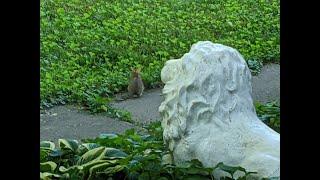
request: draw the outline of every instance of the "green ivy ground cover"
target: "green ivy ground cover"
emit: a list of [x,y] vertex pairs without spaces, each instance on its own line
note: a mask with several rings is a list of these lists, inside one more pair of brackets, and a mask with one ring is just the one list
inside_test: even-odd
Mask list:
[[279,37],[280,27],[279,18],[280,4],[279,0],[249,0],[245,1],[237,0],[149,0],[142,1],[132,0],[113,1],[108,0],[41,0],[41,79],[40,83],[41,101],[40,106],[45,107],[62,103],[80,103],[92,109],[106,109],[97,105],[110,100],[105,98],[126,88],[131,66],[138,66],[142,68],[142,76],[147,87],[156,87],[160,81],[160,72],[165,61],[171,58],[180,58],[184,53],[188,52],[192,44],[201,40],[209,40],[216,43],[221,43],[236,48],[248,60],[253,60],[252,68],[259,67],[259,63],[254,62],[279,62],[280,58]]

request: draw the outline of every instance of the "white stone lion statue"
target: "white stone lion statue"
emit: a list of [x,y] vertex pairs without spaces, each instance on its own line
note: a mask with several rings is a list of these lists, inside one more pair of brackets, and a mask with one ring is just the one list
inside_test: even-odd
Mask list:
[[[252,98],[251,75],[250,71],[244,59],[238,51],[232,48],[219,44],[215,44],[209,41],[201,41],[191,46],[190,52],[185,54],[181,59],[175,59],[167,61],[161,72],[161,78],[165,85],[163,89],[163,94],[165,99],[159,107],[159,111],[162,118],[163,136],[165,143],[173,153],[173,159],[176,164],[193,159],[198,159],[207,167],[214,167],[217,163],[222,162],[227,165],[234,166],[242,166],[248,171],[253,171],[258,173],[252,178],[261,177],[280,177],[280,135],[260,121],[256,114]],[[227,176],[227,174],[219,170],[214,173],[215,177]]]

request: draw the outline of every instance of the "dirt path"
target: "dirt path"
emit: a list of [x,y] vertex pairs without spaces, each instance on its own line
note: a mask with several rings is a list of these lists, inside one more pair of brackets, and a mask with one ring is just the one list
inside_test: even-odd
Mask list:
[[[117,120],[100,115],[92,115],[87,112],[82,111],[72,106],[57,106],[48,110],[46,114],[41,114],[40,123],[40,140],[50,140],[55,141],[59,138],[67,138],[80,140],[84,138],[96,137],[102,133],[122,133],[127,129],[134,128],[138,129],[139,128],[129,123]],[[147,123],[154,121],[159,120],[160,116],[158,112],[158,108],[162,101],[161,89],[154,89],[145,92],[142,97],[114,103],[113,106],[119,108],[124,109],[132,113],[133,119],[139,120],[140,122]],[[259,101],[263,103],[274,100],[279,100],[280,96],[280,66],[275,64],[265,65],[264,67],[259,75],[252,78],[253,98],[255,101]]]

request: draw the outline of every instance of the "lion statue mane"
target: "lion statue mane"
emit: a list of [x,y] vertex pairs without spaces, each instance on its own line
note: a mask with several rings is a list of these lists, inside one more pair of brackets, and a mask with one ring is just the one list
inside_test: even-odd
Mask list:
[[[160,106],[159,111],[162,118],[163,136],[165,143],[173,153],[173,160],[176,164],[193,159],[198,159],[207,167],[213,167],[220,162],[233,166],[241,166],[247,169],[258,173],[253,177],[280,177],[280,135],[260,121],[256,114],[252,98],[251,73],[244,59],[238,51],[230,47],[208,41],[201,41],[191,46],[190,52],[183,55],[182,59],[173,59],[166,62],[161,72],[161,79],[165,84],[163,90],[164,100]],[[213,174],[217,177],[228,175],[223,172],[218,170]]]

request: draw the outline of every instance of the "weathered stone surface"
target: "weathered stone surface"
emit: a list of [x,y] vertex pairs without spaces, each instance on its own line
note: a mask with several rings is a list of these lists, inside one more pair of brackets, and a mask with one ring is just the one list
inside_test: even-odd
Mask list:
[[[180,59],[171,60],[167,61],[161,73],[161,78],[165,85],[163,92],[165,99],[159,108],[162,119],[162,125],[164,129],[163,135],[165,142],[173,152],[174,162],[178,164],[181,162],[193,159],[198,159],[206,166],[212,167],[221,162],[233,166],[241,166],[250,171],[254,171],[258,172],[258,176],[269,177],[280,176],[280,135],[260,121],[255,112],[252,97],[251,74],[245,61],[238,51],[232,48],[219,44],[215,44],[208,41],[202,41],[193,45],[189,53],[187,53]],[[218,170],[215,174],[216,177],[226,174]]]

